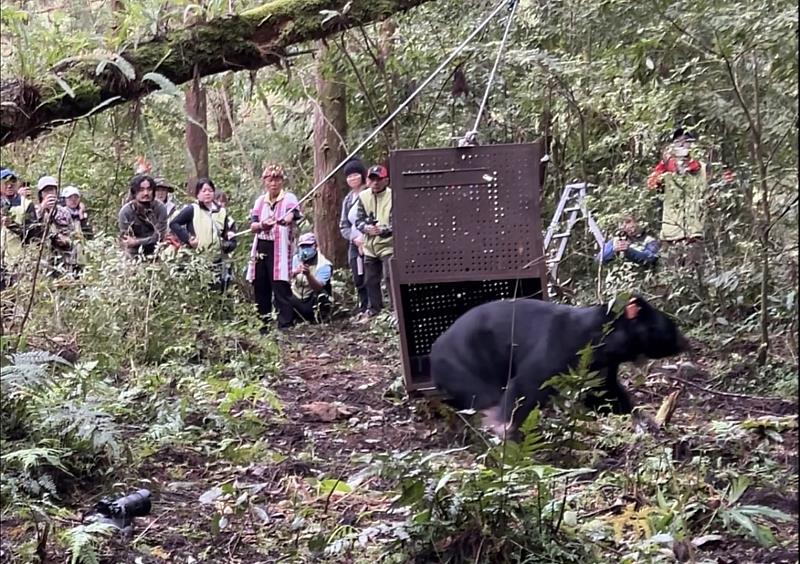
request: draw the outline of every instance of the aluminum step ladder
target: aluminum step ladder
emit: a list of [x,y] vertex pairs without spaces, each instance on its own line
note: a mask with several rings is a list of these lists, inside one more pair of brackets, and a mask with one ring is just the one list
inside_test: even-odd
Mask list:
[[558,272],[559,265],[563,259],[572,230],[576,223],[581,219],[585,220],[590,231],[602,250],[604,243],[604,236],[588,210],[585,201],[588,191],[596,186],[583,182],[566,184],[544,238],[544,251],[548,273],[548,293],[551,298],[557,294],[555,288],[559,285]]

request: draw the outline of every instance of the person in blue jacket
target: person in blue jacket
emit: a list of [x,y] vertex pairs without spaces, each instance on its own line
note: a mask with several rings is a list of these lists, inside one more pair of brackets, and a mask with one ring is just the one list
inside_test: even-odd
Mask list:
[[654,265],[659,259],[660,241],[644,232],[632,214],[624,214],[619,230],[615,236],[607,241],[596,259],[604,264],[610,263],[616,260],[632,262],[644,266]]

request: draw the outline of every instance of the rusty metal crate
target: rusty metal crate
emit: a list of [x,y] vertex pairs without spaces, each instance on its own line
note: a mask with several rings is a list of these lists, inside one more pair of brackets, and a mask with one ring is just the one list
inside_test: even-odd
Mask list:
[[540,187],[543,175],[542,144],[538,143],[395,151],[390,158],[393,198],[394,256],[391,262],[391,289],[398,319],[401,341],[401,353],[406,389],[411,394],[435,392],[430,378],[428,357],[432,343],[462,314],[474,306],[497,299],[519,297],[545,299],[546,275],[539,203]]

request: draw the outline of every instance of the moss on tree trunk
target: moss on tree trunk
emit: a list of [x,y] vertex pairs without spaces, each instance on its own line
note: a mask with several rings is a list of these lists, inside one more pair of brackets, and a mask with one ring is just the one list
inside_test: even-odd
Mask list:
[[[131,65],[135,73],[133,79],[127,76],[115,65],[108,63],[98,76],[96,70],[101,59],[94,56],[77,56],[63,62],[50,73],[33,78],[11,78],[0,81],[0,145],[31,137],[90,113],[95,113],[124,102],[140,98],[158,89],[158,83],[141,78],[149,72],[158,73],[177,85],[192,80],[195,67],[201,77],[231,70],[251,70],[278,63],[289,46],[327,36],[352,26],[378,21],[431,0],[353,0],[346,15],[328,19],[320,12],[324,10],[342,11],[348,0],[274,0],[238,15],[219,18],[178,30],[165,37],[154,39],[122,52],[120,56]],[[60,80],[73,92],[66,92]]]

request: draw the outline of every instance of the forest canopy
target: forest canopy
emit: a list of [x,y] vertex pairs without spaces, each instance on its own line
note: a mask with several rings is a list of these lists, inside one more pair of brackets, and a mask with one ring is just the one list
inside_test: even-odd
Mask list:
[[[0,452],[0,562],[148,562],[515,562],[536,559],[558,562],[784,562],[797,558],[798,196],[798,13],[790,1],[473,0],[2,0],[0,47],[0,158],[3,188],[19,192],[3,196]],[[342,236],[368,213],[341,213],[349,188],[344,169],[322,181],[412,94],[466,37],[498,6],[497,16],[357,154],[363,166],[393,187],[389,156],[396,150],[453,147],[472,129],[487,91],[477,129],[481,145],[543,142],[548,150],[537,219],[546,230],[567,184],[589,184],[586,204],[604,239],[602,249],[582,219],[573,227],[547,301],[577,306],[609,303],[633,290],[679,325],[693,352],[619,368],[637,406],[634,416],[587,412],[580,401],[597,376],[583,361],[555,379],[561,395],[522,424],[523,439],[502,441],[479,430],[479,417],[405,394],[400,323],[387,298],[381,313],[365,316],[352,240]],[[264,199],[276,185],[300,201],[298,213],[287,207],[292,244],[313,233],[333,297],[331,318],[278,331],[276,318],[260,316],[249,267],[257,260]],[[169,194],[168,227],[182,210],[184,231],[165,229],[157,260],[130,259],[130,202],[152,182]],[[702,198],[690,198],[697,231],[678,246],[664,240],[665,192],[679,172],[702,180]],[[89,519],[102,497],[118,498],[143,487],[153,492],[151,514],[137,517],[132,537]],[[204,189],[230,241],[224,267],[197,251]],[[46,235],[75,196],[75,226],[81,243],[67,274],[56,269],[61,233]],[[675,164],[676,139],[689,138],[685,167]],[[31,212],[40,233],[13,231]],[[642,244],[629,256],[631,219]],[[394,235],[403,236],[404,218],[393,217]],[[674,258],[682,244],[703,251]],[[374,237],[392,235],[382,224]],[[301,268],[287,255],[285,268]]]

